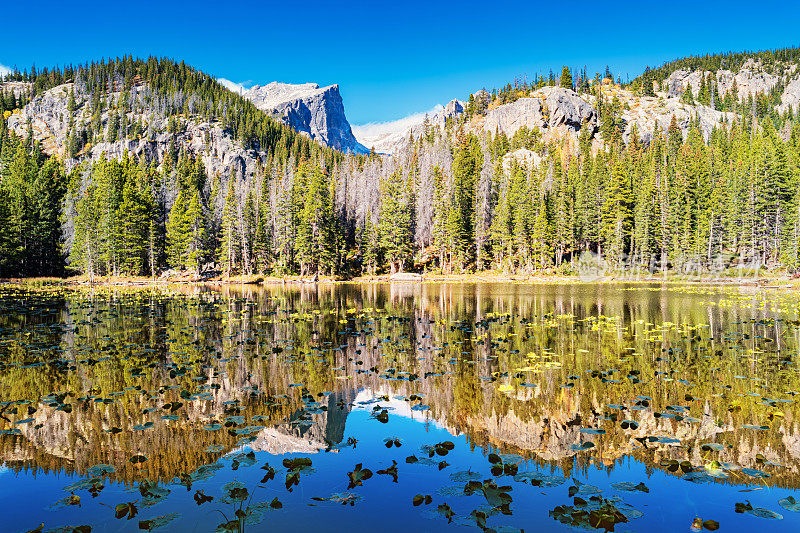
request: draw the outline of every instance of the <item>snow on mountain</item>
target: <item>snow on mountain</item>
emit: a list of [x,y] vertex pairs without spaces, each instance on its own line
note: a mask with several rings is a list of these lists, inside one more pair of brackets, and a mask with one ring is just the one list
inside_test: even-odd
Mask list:
[[426,117],[431,125],[444,123],[445,119],[454,117],[462,113],[464,103],[454,99],[445,106],[438,104],[431,110],[410,115],[394,121],[356,125],[352,127],[353,133],[360,144],[368,148],[374,148],[377,153],[388,154],[393,154],[405,143],[412,131],[416,137],[420,133]]

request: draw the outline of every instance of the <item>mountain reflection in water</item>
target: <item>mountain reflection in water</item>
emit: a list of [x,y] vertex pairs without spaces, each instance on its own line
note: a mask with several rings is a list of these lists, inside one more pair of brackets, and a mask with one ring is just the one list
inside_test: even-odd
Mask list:
[[[748,529],[775,518],[757,509],[781,513],[784,527],[800,525],[792,500],[800,483],[800,429],[798,425],[798,298],[785,294],[695,286],[411,284],[185,287],[100,291],[0,286],[0,494],[8,504],[1,514],[12,531],[88,524],[94,531],[156,529],[154,518],[169,516],[164,529],[213,530],[222,519],[216,508],[234,521],[225,483],[250,477],[249,495],[283,503],[239,520],[247,529],[345,530],[350,520],[382,530],[492,529],[562,530],[565,526],[668,530],[690,526],[694,518],[715,519],[728,529]],[[358,462],[376,475],[348,488],[348,474]],[[116,505],[136,500],[136,520],[114,519]],[[309,457],[312,467],[281,466],[283,458]],[[154,500],[146,488],[149,481],[170,489]],[[189,498],[198,490],[216,499],[205,504]],[[69,495],[80,495],[80,507],[72,501],[50,507]],[[431,495],[431,503],[411,504],[415,495]],[[274,466],[275,479],[265,479],[264,462]],[[398,484],[393,486],[392,460],[397,462]],[[387,526],[386,512],[402,520]],[[453,441],[453,450],[435,444]],[[299,483],[288,485],[296,471]]]

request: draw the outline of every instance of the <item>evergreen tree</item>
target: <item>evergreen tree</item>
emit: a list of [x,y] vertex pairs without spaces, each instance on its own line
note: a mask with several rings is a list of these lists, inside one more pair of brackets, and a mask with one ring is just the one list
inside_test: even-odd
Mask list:
[[150,220],[152,215],[149,203],[149,191],[140,191],[136,182],[138,175],[131,173],[126,176],[123,188],[122,201],[118,208],[119,232],[117,239],[121,246],[120,252],[122,269],[124,273],[137,275],[143,274],[148,266],[148,259]]
[[189,259],[188,254],[191,226],[190,222],[187,216],[187,205],[186,196],[184,191],[180,191],[170,211],[169,217],[166,228],[167,252],[168,262],[171,267],[181,269],[187,268]]
[[681,102],[690,105],[694,105],[694,97],[691,84],[687,82],[685,90],[681,98]]
[[316,165],[308,165],[300,171],[298,179],[302,181],[305,192],[300,215],[296,241],[297,259],[300,265],[301,274],[318,273],[332,273],[333,267],[334,252],[333,247],[335,243],[333,228],[334,221],[327,177]]
[[564,64],[560,78],[560,87],[569,89],[573,89],[573,82],[571,74],[569,68]]
[[238,202],[236,196],[234,184],[237,180],[235,172],[230,177],[222,215],[221,234],[219,255],[219,259],[226,276],[230,276],[231,272],[236,269],[237,261],[239,250],[237,223]]
[[184,242],[185,247],[186,267],[193,270],[198,274],[205,254],[205,247],[207,235],[206,230],[206,225],[199,191],[195,189],[187,208],[183,217],[187,233]]
[[402,177],[398,172],[383,179],[381,186],[381,208],[377,231],[383,256],[388,263],[391,274],[402,272],[411,255],[411,218],[410,207],[402,196],[403,188]]

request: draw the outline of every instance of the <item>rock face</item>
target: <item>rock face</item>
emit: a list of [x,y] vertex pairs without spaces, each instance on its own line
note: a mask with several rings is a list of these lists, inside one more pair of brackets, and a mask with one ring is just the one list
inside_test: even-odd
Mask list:
[[502,166],[505,172],[509,172],[515,162],[528,169],[536,167],[541,163],[542,157],[538,154],[526,148],[520,148],[516,150],[505,154],[502,159]]
[[499,131],[511,136],[524,126],[530,129],[553,129],[560,128],[576,132],[586,126],[593,132],[596,127],[596,113],[592,104],[582,98],[572,90],[556,87],[546,87],[531,93],[529,97],[521,98],[514,102],[501,105],[487,113],[482,128],[491,133]]
[[706,77],[710,74],[717,79],[717,98],[721,98],[736,85],[739,99],[760,93],[767,93],[780,83],[782,75],[788,80],[781,96],[781,103],[777,108],[778,112],[784,113],[791,107],[794,112],[800,104],[800,74],[794,65],[786,68],[774,67],[771,71],[767,71],[760,62],[750,59],[735,73],[729,70],[718,70],[715,75],[709,71],[698,71],[678,70],[673,72],[664,81],[664,86],[668,97],[677,98],[682,97],[687,85],[691,86],[693,94],[697,95],[700,89],[701,77]]
[[800,106],[800,75],[793,80],[787,84],[781,97],[781,103],[778,107],[778,111],[782,113],[787,111],[791,107],[796,114],[800,109],[797,107]]
[[550,87],[539,90],[540,93],[545,96],[545,104],[550,114],[548,125],[551,128],[563,125],[571,128],[576,131],[587,125],[592,129],[596,124],[596,114],[592,105],[582,99],[573,90],[556,87]]
[[[252,175],[262,156],[257,151],[244,149],[219,123],[199,122],[192,120],[185,121],[177,132],[167,133],[167,120],[151,114],[139,113],[128,113],[128,124],[141,120],[148,124],[147,130],[139,138],[102,142],[88,148],[84,155],[95,161],[103,154],[108,158],[120,159],[125,152],[144,158],[146,162],[160,164],[168,150],[174,144],[201,158],[209,175],[219,172],[222,176],[234,171],[240,176]],[[76,107],[72,114],[72,119],[76,125],[87,125],[91,119],[88,99],[82,95],[71,82],[53,88],[36,97],[19,112],[12,114],[8,119],[8,127],[19,135],[25,135],[29,118],[35,138],[42,142],[45,152],[65,156],[70,117],[68,98],[70,91],[75,91]],[[104,130],[107,126],[110,116],[107,109],[103,114],[101,120]],[[136,87],[134,91],[145,91],[144,87]]]
[[[454,99],[430,112],[417,114],[392,122],[351,127],[347,119],[338,86],[319,87],[316,83],[292,84],[273,82],[241,92],[243,96],[287,125],[324,145],[347,152],[366,153],[371,148],[382,154],[398,154],[407,144],[410,136],[417,138],[424,133],[426,126],[441,127],[449,120],[457,120],[464,115],[465,102]],[[147,106],[151,95],[147,86],[134,86],[128,97],[141,103],[127,114],[127,124],[141,123],[144,129],[127,140],[115,139],[86,147],[83,155],[95,160],[104,152],[109,157],[120,157],[127,151],[159,165],[169,149],[176,145],[201,158],[210,174],[226,175],[235,170],[240,177],[253,174],[262,155],[252,150],[246,150],[227,133],[219,122],[202,122],[202,117],[183,118],[179,129],[168,132],[168,121]],[[489,103],[490,95],[482,89],[471,98],[488,106],[486,113],[471,116],[467,127],[476,133],[494,135],[498,130],[511,137],[523,127],[540,131],[545,142],[567,139],[575,147],[579,131],[595,133],[599,124],[595,97],[559,87],[543,87],[513,102],[497,106]],[[734,118],[732,114],[715,110],[708,106],[683,104],[680,99],[688,85],[696,95],[708,71],[676,70],[660,84],[664,90],[655,97],[644,97],[613,84],[604,83],[602,89],[604,102],[618,100],[624,140],[629,143],[635,131],[641,142],[648,144],[657,130],[667,130],[673,117],[685,136],[696,118],[705,137],[717,126]],[[18,135],[25,135],[29,119],[36,139],[42,142],[46,153],[66,155],[70,123],[85,131],[93,120],[88,98],[71,82],[37,95],[31,102],[8,118],[8,124]],[[768,68],[750,59],[736,72],[721,69],[715,73],[718,88],[714,98],[721,98],[736,86],[739,99],[782,87],[781,102],[776,108],[778,112],[800,111],[800,73],[796,66],[773,65]],[[27,82],[5,82],[0,89],[19,95],[29,91]],[[99,127],[104,134],[108,131],[112,111],[106,110],[102,115]],[[71,91],[75,93],[76,107],[71,113],[67,105]],[[122,94],[114,92],[110,99],[117,100]]]
[[493,134],[498,131],[502,132],[510,136],[523,127],[526,127],[530,129],[547,127],[543,111],[542,103],[539,99],[531,97],[521,98],[514,102],[502,105],[489,111],[483,124],[483,129]]
[[263,86],[257,85],[242,93],[244,97],[251,101],[260,109],[271,112],[278,118],[297,131],[305,134],[324,145],[346,152],[365,153],[369,151],[355,139],[346,116],[338,84],[320,88],[315,82],[296,85],[274,82]]
[[[735,73],[729,70],[719,70],[716,74],[717,84],[719,96],[723,96],[732,89],[735,81],[738,91],[738,98],[746,98],[749,94],[766,93],[774,87],[780,80],[780,76],[770,72],[766,72],[760,63],[750,59]],[[701,78],[713,74],[709,71],[698,71],[678,70],[671,73],[665,80],[665,86],[669,97],[681,97],[686,89],[687,84],[691,85],[693,94],[696,96],[700,90]]]
[[464,109],[462,103],[456,99],[452,99],[444,108],[441,114],[446,118],[453,118],[463,113]]
[[662,99],[664,98],[640,97],[631,108],[623,111],[622,116],[625,126],[623,133],[623,140],[629,143],[635,127],[640,141],[646,144],[650,142],[656,130],[665,131],[669,128],[672,116],[675,116],[677,125],[684,134],[690,129],[692,122],[695,117],[699,120],[700,128],[706,140],[715,126],[719,125],[724,119],[729,121],[733,120],[733,114],[715,110],[707,106],[701,105],[693,106],[682,103],[676,98]]

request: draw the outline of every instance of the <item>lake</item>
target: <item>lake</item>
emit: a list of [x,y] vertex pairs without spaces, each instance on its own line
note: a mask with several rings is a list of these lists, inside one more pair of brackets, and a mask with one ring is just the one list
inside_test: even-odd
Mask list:
[[0,286],[0,515],[3,531],[479,531],[697,531],[800,530],[799,296],[788,293],[694,285],[521,285],[404,283],[95,289]]

